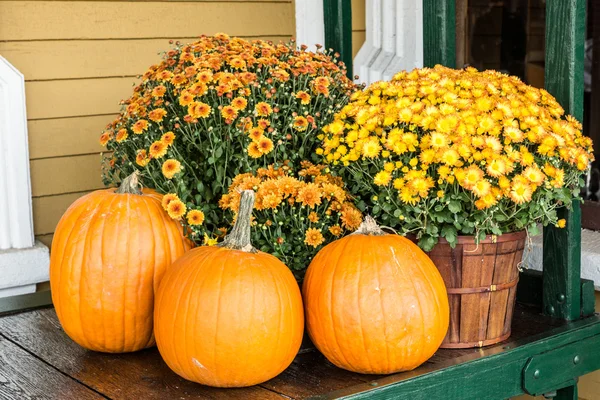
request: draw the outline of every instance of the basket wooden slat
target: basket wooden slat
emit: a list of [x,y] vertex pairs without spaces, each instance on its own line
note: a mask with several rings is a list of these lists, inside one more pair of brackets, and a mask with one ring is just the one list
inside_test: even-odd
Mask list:
[[461,236],[454,250],[443,238],[428,254],[440,272],[448,290],[450,309],[450,326],[441,348],[462,348],[487,346],[505,340],[510,336],[512,319],[516,297],[518,274],[518,265],[522,256],[526,238],[526,231],[494,237],[488,237],[477,245],[472,236]]

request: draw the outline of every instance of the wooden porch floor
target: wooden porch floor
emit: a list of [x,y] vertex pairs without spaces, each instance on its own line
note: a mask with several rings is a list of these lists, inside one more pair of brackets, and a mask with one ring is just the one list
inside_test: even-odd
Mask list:
[[[171,371],[161,359],[156,348],[128,354],[115,355],[98,353],[85,350],[70,340],[62,330],[53,308],[46,308],[0,317],[0,399],[133,399],[137,400],[156,399],[301,399],[324,396],[330,398],[364,390],[365,385],[375,388],[379,386],[378,380],[383,377],[356,374],[336,368],[314,349],[302,350],[289,368],[276,378],[258,386],[240,389],[217,389],[203,386],[184,380]],[[439,350],[432,359],[415,371],[386,377],[385,380],[404,380],[439,370],[460,363],[477,359],[500,352],[514,341],[544,332],[564,323],[541,316],[531,309],[517,306],[510,342],[482,349],[452,350]]]

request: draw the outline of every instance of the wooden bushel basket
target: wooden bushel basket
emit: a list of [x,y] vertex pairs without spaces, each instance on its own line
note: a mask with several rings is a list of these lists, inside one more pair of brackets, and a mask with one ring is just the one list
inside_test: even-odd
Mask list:
[[450,307],[450,327],[440,348],[467,348],[488,346],[505,340],[511,335],[511,325],[516,297],[517,284],[519,276],[518,265],[521,261],[527,235],[525,231],[497,236],[488,236],[477,245],[473,236],[459,236],[457,245],[453,250],[445,239],[440,238],[439,242],[428,254],[439,270],[447,287]]

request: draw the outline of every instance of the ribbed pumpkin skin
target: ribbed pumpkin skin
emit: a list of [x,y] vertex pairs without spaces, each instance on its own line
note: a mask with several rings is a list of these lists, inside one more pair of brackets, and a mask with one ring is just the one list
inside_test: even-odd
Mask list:
[[137,351],[154,345],[153,324],[154,295],[160,281],[168,266],[191,248],[189,243],[182,235],[181,225],[169,218],[162,208],[156,192],[146,190],[144,195],[114,193],[114,189],[94,191],[79,199],[71,205],[60,220],[55,232],[52,245],[50,267],[50,279],[53,302],[60,322],[68,336],[80,345],[91,350],[114,353]]
[[431,260],[412,242],[397,235],[377,236],[354,234],[329,244],[318,253],[308,268],[303,287],[303,294],[308,332],[313,342],[329,361],[341,368],[360,373],[373,374],[386,374],[414,369],[431,357],[441,344],[449,326],[449,308],[446,290],[442,278]]
[[273,378],[289,366],[297,353],[301,344],[304,326],[303,306],[300,290],[290,270],[275,257],[262,252],[252,253],[222,248],[204,246],[190,251],[176,262],[166,275],[159,289],[155,310],[155,329],[157,345],[161,355],[171,369],[186,379],[214,387],[243,387],[258,384]]

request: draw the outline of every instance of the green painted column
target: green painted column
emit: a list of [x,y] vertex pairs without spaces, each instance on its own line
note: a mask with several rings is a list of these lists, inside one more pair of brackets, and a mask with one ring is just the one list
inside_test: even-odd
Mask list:
[[424,56],[424,67],[432,67],[438,64],[454,68],[456,63],[456,9],[455,0],[423,0],[423,34]]
[[[586,0],[546,0],[546,44],[545,67],[545,86],[564,108],[566,112],[581,121],[583,114],[583,72]],[[581,273],[581,214],[579,202],[574,202],[572,211],[560,210],[558,218],[565,218],[567,222],[566,228],[544,227],[543,280],[543,295],[544,313],[555,317],[571,320],[580,319],[581,307],[580,277]]]
[[340,54],[340,59],[345,63],[347,70],[347,76],[352,80],[352,23],[351,0],[323,0],[325,37],[325,47],[333,49]]

